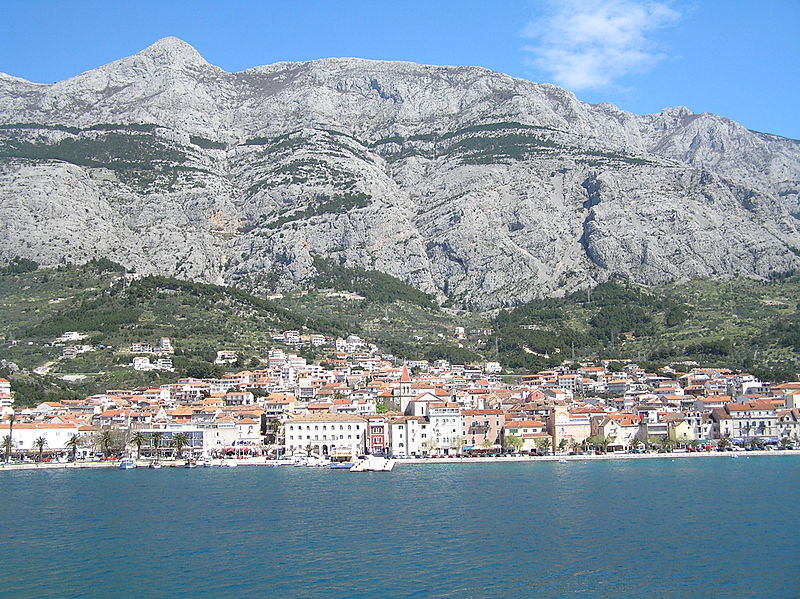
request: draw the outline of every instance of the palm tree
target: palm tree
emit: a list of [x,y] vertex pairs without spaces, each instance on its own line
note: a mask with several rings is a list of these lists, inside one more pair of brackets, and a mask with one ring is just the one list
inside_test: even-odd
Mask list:
[[160,457],[160,448],[163,436],[162,432],[157,431],[150,434],[150,439],[153,450],[155,454],[156,461],[158,461]]
[[724,451],[730,444],[730,441],[727,437],[723,437],[719,439],[718,445],[719,449]]
[[172,444],[175,449],[176,453],[176,457],[180,458],[182,454],[182,449],[189,444],[189,438],[187,434],[183,433],[178,433],[173,436],[172,440]]
[[104,457],[108,458],[111,452],[111,447],[114,441],[113,436],[110,430],[105,430],[100,432],[96,439],[96,443],[100,448],[103,451]]
[[542,451],[546,454],[550,454],[551,445],[552,443],[550,438],[548,437],[547,437],[541,440],[541,447]]
[[520,451],[524,445],[524,441],[521,437],[512,435],[506,435],[504,439],[504,443],[507,449],[509,449],[515,453]]
[[37,463],[41,463],[44,446],[46,445],[46,439],[40,436],[33,442],[33,447],[37,449],[38,454],[38,458]]
[[13,447],[12,441],[13,437],[13,428],[15,420],[15,413],[12,409],[9,419],[9,427],[8,444],[4,444],[5,450],[5,463],[7,464],[10,462],[11,454]]
[[74,464],[76,461],[76,457],[77,449],[82,443],[82,438],[77,434],[72,434],[68,440],[65,445],[71,452],[71,460]]
[[2,447],[5,452],[5,463],[8,464],[10,460],[10,454],[12,447],[11,435],[7,435],[3,437],[2,443]]
[[147,437],[140,431],[135,431],[131,437],[130,442],[137,447],[137,459],[140,459],[141,455],[141,449],[142,445],[146,443]]

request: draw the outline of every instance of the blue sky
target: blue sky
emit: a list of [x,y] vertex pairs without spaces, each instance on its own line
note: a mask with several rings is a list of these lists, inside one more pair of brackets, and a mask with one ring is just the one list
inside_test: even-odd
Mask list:
[[305,60],[336,55],[437,64],[477,65],[534,81],[556,83],[588,102],[610,102],[635,113],[653,113],[669,106],[685,105],[695,112],[712,112],[737,120],[749,128],[800,139],[800,0],[311,0],[279,1],[140,0],[125,2],[86,0],[2,0],[3,19],[0,25],[0,71],[37,82],[51,83],[134,53],[166,35],[176,35],[193,45],[208,61],[232,72],[281,60]]

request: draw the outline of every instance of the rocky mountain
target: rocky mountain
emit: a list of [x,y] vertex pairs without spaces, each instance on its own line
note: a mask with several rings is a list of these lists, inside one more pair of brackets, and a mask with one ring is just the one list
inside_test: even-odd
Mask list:
[[0,74],[0,263],[18,255],[48,264],[105,256],[144,273],[156,273],[239,286],[256,291],[302,286],[314,277],[318,258],[389,273],[437,296],[479,307],[513,304],[530,298],[563,293],[618,274],[648,285],[697,277],[764,276],[800,267],[800,142],[748,130],[725,118],[674,107],[654,115],[636,116],[606,104],[588,106],[558,87],[528,82],[484,69],[345,59],[273,64],[231,74],[206,62],[189,44],[168,37],[137,54],[52,85],[41,85]]

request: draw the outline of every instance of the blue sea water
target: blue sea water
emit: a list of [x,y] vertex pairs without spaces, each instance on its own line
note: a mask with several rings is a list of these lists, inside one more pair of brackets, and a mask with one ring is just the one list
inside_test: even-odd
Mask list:
[[398,465],[393,473],[369,473],[291,468],[77,470],[0,473],[0,595],[11,597],[437,597],[470,598],[499,597],[800,597],[800,541],[796,516],[800,485],[800,457],[757,457],[739,459],[712,459],[458,465]]

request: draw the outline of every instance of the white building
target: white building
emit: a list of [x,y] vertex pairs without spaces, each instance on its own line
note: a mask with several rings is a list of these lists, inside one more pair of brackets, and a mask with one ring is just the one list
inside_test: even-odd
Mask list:
[[392,456],[422,456],[429,454],[430,434],[429,424],[424,417],[404,416],[389,422],[389,445],[388,449]]
[[346,414],[335,414],[323,413],[292,416],[284,423],[284,436],[285,452],[289,454],[310,452],[319,455],[330,455],[337,452],[347,451],[357,455],[365,452],[366,421],[358,416]]
[[430,437],[428,445],[433,453],[447,454],[460,452],[459,442],[464,442],[461,433],[461,410],[457,403],[432,403],[428,405],[428,417],[430,425]]
[[[68,452],[67,443],[74,434],[83,438],[82,447],[87,448],[91,447],[91,438],[94,431],[92,427],[70,423],[55,423],[43,422],[21,423],[17,422],[13,427],[12,438],[13,452],[17,453],[21,452],[36,453],[35,442],[40,437],[45,439],[44,453],[59,452]],[[9,435],[9,423],[5,422],[0,425],[0,437],[4,438]]]

